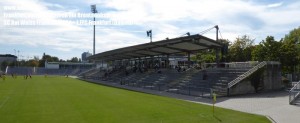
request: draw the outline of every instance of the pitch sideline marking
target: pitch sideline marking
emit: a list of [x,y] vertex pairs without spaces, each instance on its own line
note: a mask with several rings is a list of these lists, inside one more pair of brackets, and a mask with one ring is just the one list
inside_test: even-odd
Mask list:
[[9,97],[6,97],[2,103],[0,105],[0,109],[4,106],[9,99]]

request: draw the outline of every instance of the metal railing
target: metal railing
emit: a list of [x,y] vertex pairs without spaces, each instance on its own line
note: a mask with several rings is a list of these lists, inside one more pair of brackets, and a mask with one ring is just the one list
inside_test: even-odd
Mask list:
[[293,88],[289,91],[289,104],[294,104],[295,100],[299,97],[300,93],[300,80],[298,83],[297,81],[297,85],[296,83]]
[[241,81],[246,78],[259,69],[263,67],[268,63],[264,61],[264,62],[259,63],[259,64],[252,68],[248,71],[241,75],[235,79],[228,83],[228,88],[230,88]]
[[89,69],[78,74],[78,76],[81,76],[92,71],[96,70],[98,68],[93,68]]
[[[236,62],[222,63],[218,63],[225,68],[240,68],[253,67],[255,66],[260,62],[256,61],[250,61],[246,62]],[[213,68],[217,68],[217,63],[205,63],[204,66],[204,68],[208,68],[209,69]]]

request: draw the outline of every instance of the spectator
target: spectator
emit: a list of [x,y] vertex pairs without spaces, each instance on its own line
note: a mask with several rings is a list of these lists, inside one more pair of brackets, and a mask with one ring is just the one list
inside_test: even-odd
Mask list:
[[180,65],[177,69],[178,72],[181,72],[181,68]]
[[163,72],[160,70],[158,70],[157,73],[160,74]]
[[156,71],[157,70],[158,70],[159,67],[157,63],[156,63],[154,67]]

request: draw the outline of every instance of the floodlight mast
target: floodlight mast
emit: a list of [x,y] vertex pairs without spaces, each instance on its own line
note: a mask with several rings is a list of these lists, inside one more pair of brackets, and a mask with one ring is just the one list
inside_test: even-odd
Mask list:
[[186,35],[189,36],[190,36],[190,32],[187,32]]
[[[216,59],[217,67],[219,67],[220,60],[219,56],[220,58],[219,54],[220,50],[219,48],[216,48]],[[216,41],[219,42],[219,38],[218,35],[219,29],[218,25],[215,26],[216,30]]]
[[[17,56],[16,53],[16,49],[14,49],[15,56]],[[17,63],[17,61],[18,57],[15,62],[15,67]]]
[[150,37],[150,44],[152,41],[152,30],[148,30],[146,33],[147,33],[147,37]]
[[[94,19],[93,32],[93,55],[95,55],[95,17],[94,15]],[[97,13],[96,5],[94,4],[95,5],[91,5],[91,12],[95,14],[96,13]]]
[[216,41],[219,41],[218,35],[219,29],[218,25],[215,26],[216,30]]

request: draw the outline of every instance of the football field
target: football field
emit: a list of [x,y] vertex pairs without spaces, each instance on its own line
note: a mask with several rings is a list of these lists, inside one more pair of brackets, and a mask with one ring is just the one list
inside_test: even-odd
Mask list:
[[43,76],[35,76],[31,79],[25,79],[19,75],[18,78],[14,79],[7,75],[5,82],[1,77],[0,84],[0,123],[84,123],[220,123],[271,123],[266,117],[257,115],[251,114],[220,108],[215,108],[215,115],[213,115],[211,106],[193,103],[166,97],[159,96],[136,92],[120,89],[94,84],[71,78],[67,78],[58,76],[49,76],[46,78]]

